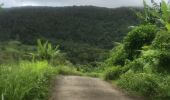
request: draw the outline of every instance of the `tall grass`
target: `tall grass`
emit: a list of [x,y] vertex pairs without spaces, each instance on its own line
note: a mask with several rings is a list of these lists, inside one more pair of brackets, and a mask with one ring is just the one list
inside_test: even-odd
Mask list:
[[49,66],[47,62],[46,61],[42,61],[40,62],[34,62],[36,63],[28,62],[21,62],[20,64],[16,65],[0,65],[0,91],[1,99],[8,100],[46,100],[48,97],[48,92],[50,79],[55,75],[56,71],[53,67]]

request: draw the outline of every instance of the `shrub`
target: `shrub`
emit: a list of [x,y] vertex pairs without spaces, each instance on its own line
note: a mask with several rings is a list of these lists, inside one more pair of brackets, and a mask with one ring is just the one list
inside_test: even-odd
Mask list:
[[56,69],[58,73],[58,74],[63,75],[82,75],[82,73],[78,72],[76,68],[72,67],[64,66],[60,66],[56,68]]
[[161,100],[170,100],[170,83],[169,85],[170,81],[170,76],[163,76],[160,81],[159,84],[159,89],[158,87],[159,92],[157,96],[155,96]]
[[170,83],[169,85],[170,81],[170,76],[163,76],[156,74],[137,73],[135,73],[131,71],[127,72],[127,73],[122,75],[120,79],[118,81],[118,85],[119,85],[124,88],[130,91],[136,92],[142,95],[148,96],[154,100],[169,100],[170,98]]
[[108,66],[119,65],[123,66],[125,63],[126,58],[127,60],[127,55],[124,49],[124,45],[122,44],[119,45],[112,50],[110,52],[110,56],[109,57],[105,62]]
[[119,78],[120,74],[122,74],[122,71],[120,67],[113,67],[108,69],[107,69],[104,75],[104,79],[107,80],[114,80]]
[[159,72],[160,73],[164,72],[165,73],[169,73],[170,71],[170,63],[169,65],[170,57],[170,53],[166,51],[162,51],[154,49],[152,50],[153,49],[148,49],[150,50],[142,51],[142,55],[138,58],[132,61],[128,64],[125,66],[129,66],[129,68],[135,72],[140,72],[151,73],[155,73]]
[[160,51],[158,50],[153,49],[153,50],[151,49],[147,49],[149,50],[142,50],[142,52],[139,58],[136,59],[132,61],[128,64],[125,66],[129,66],[129,68],[135,72],[141,72],[150,73],[157,72],[158,70],[158,65],[159,61]]
[[157,92],[158,87],[157,80],[158,82],[158,77],[156,75],[152,74],[140,73],[137,74],[133,72],[128,71],[130,72],[128,72],[125,74],[123,74],[118,82],[119,85],[124,88],[131,91],[135,91],[141,94],[147,96],[151,96],[151,98],[154,94],[154,96],[156,95],[158,91]]
[[143,70],[144,65],[143,60],[142,58],[137,58],[139,59],[134,60],[128,64],[125,66],[127,66],[131,69],[136,72],[142,72]]
[[170,53],[168,52],[163,51],[161,52],[160,53],[158,67],[158,71],[161,72],[165,72],[169,73],[170,71]]
[[141,58],[138,59],[142,59],[139,61],[142,61],[143,65],[143,71],[146,73],[154,73],[152,72],[156,73],[155,72],[157,73],[158,69],[158,65],[159,61],[160,51],[155,49],[149,49],[145,51],[142,51],[142,53]]
[[157,33],[156,37],[153,42],[152,44],[153,48],[158,50],[159,51],[159,55],[158,57],[159,61],[158,66],[158,71],[163,72],[161,71],[166,72],[170,72],[170,62],[169,64],[170,58],[170,52],[169,54],[170,48],[170,33],[166,31],[161,31]]
[[152,44],[152,46],[156,49],[160,49],[162,51],[163,50],[167,51],[170,50],[170,33],[166,31],[162,31],[158,32]]
[[124,47],[129,59],[134,59],[134,57],[138,56],[140,53],[140,51],[144,45],[150,45],[155,37],[155,35],[158,30],[158,28],[154,25],[140,25],[142,26],[138,26],[130,32],[128,34],[124,39]]
[[62,66],[60,65],[65,66],[73,66],[73,64],[68,60],[67,59],[66,54],[62,53],[59,54],[50,61],[49,63],[53,65],[54,66]]

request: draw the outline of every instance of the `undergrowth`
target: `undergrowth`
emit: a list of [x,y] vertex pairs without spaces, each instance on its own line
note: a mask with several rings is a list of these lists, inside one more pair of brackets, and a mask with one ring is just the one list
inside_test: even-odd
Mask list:
[[13,65],[0,65],[0,87],[0,93],[4,99],[5,100],[46,100],[48,97],[48,91],[51,78],[55,75],[56,75],[56,70],[45,61],[37,62],[33,63],[24,61],[19,64]]
[[52,81],[56,75],[84,75],[80,72],[78,72],[76,68],[67,66],[52,66],[46,61],[41,61],[33,62],[23,61],[18,64],[6,64],[0,65],[0,81],[0,92],[2,100],[47,100],[48,98],[49,91],[51,84]]

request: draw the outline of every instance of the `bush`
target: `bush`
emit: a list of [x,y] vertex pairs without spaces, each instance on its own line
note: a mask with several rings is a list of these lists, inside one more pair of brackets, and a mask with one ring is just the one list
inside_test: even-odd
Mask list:
[[67,66],[73,66],[73,64],[68,60],[67,59],[66,54],[62,53],[59,54],[50,61],[49,63],[53,65],[54,66],[62,66],[60,65]]
[[123,66],[125,63],[126,58],[127,60],[127,55],[124,49],[124,45],[121,44],[119,45],[112,50],[110,52],[110,56],[109,57],[105,62],[108,66],[119,65]]
[[157,49],[160,49],[162,51],[163,50],[167,51],[170,50],[170,33],[166,31],[162,31],[158,32],[152,44],[153,47]]
[[160,81],[159,84],[159,89],[158,87],[159,92],[157,96],[155,96],[161,100],[170,100],[170,83],[169,85],[170,81],[170,76],[163,76]]
[[58,74],[63,75],[82,75],[82,73],[78,72],[76,68],[72,67],[64,66],[60,66],[56,68],[58,69],[57,70]]
[[164,52],[166,51],[162,52],[164,51],[160,52],[159,60],[158,69],[159,72],[164,72],[169,73],[170,71],[170,53],[168,52]]
[[139,73],[143,72],[147,73],[151,73],[156,72],[158,71],[158,67],[160,52],[159,50],[155,50],[149,49],[150,50],[142,51],[142,53],[139,58],[136,58],[136,59],[132,61],[128,64],[125,66],[130,66],[128,67],[136,73],[138,72]]
[[136,72],[142,72],[143,71],[144,63],[143,64],[143,59],[139,58],[135,60],[134,60],[128,64],[125,66],[127,66],[131,69]]
[[49,66],[47,62],[43,61],[44,62],[29,63],[31,62],[22,62],[18,65],[0,65],[0,87],[0,94],[3,94],[4,99],[7,100],[47,100],[48,96],[49,83],[51,78],[56,73],[54,69],[50,66]]
[[169,54],[170,48],[170,33],[165,31],[161,31],[157,33],[155,40],[154,40],[152,45],[154,46],[152,47],[158,50],[159,50],[159,55],[158,59],[159,59],[158,69],[159,71],[170,72],[170,62],[169,64],[170,58],[170,52]]
[[152,72],[156,73],[158,72],[161,73],[169,73],[170,71],[170,62],[169,64],[170,58],[170,53],[167,51],[162,51],[155,49],[151,50],[153,49],[148,49],[150,50],[142,51],[142,55],[138,58],[130,62],[127,66],[129,66],[133,71],[138,72],[143,72],[143,71],[147,73],[154,73]]
[[119,78],[119,77],[122,73],[122,71],[120,67],[113,67],[108,69],[107,69],[104,75],[104,79],[107,80],[114,80]]
[[132,60],[133,58],[134,60],[134,57],[138,56],[140,53],[141,48],[145,45],[150,45],[155,37],[156,32],[157,34],[158,28],[154,25],[140,25],[142,26],[138,26],[130,32],[128,34],[124,39],[124,44],[126,53],[128,54],[128,58]]
[[157,82],[159,77],[157,77],[157,76],[153,74],[139,73],[138,74],[131,72],[127,72],[126,74],[122,75],[119,81],[118,82],[119,85],[124,88],[131,91],[135,91],[141,94],[147,96],[151,96],[152,98],[153,94],[155,97],[158,92],[157,89],[158,89],[158,85]]
[[170,100],[170,83],[169,85],[170,81],[170,76],[163,76],[155,74],[138,73],[135,73],[131,71],[130,71],[125,74],[121,76],[121,77],[118,81],[118,85],[119,85],[124,88],[130,91],[136,92],[141,94],[142,95],[148,96],[154,100]]

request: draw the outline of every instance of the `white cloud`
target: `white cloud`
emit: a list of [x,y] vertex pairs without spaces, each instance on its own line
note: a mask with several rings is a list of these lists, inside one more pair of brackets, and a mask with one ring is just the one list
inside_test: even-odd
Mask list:
[[[0,3],[4,3],[4,7],[9,7],[24,6],[65,6],[80,5],[91,5],[104,7],[108,7],[113,8],[123,6],[142,6],[143,4],[143,0],[0,0]],[[155,1],[159,2],[162,0],[156,0]],[[150,1],[151,0],[147,0],[148,4]]]

